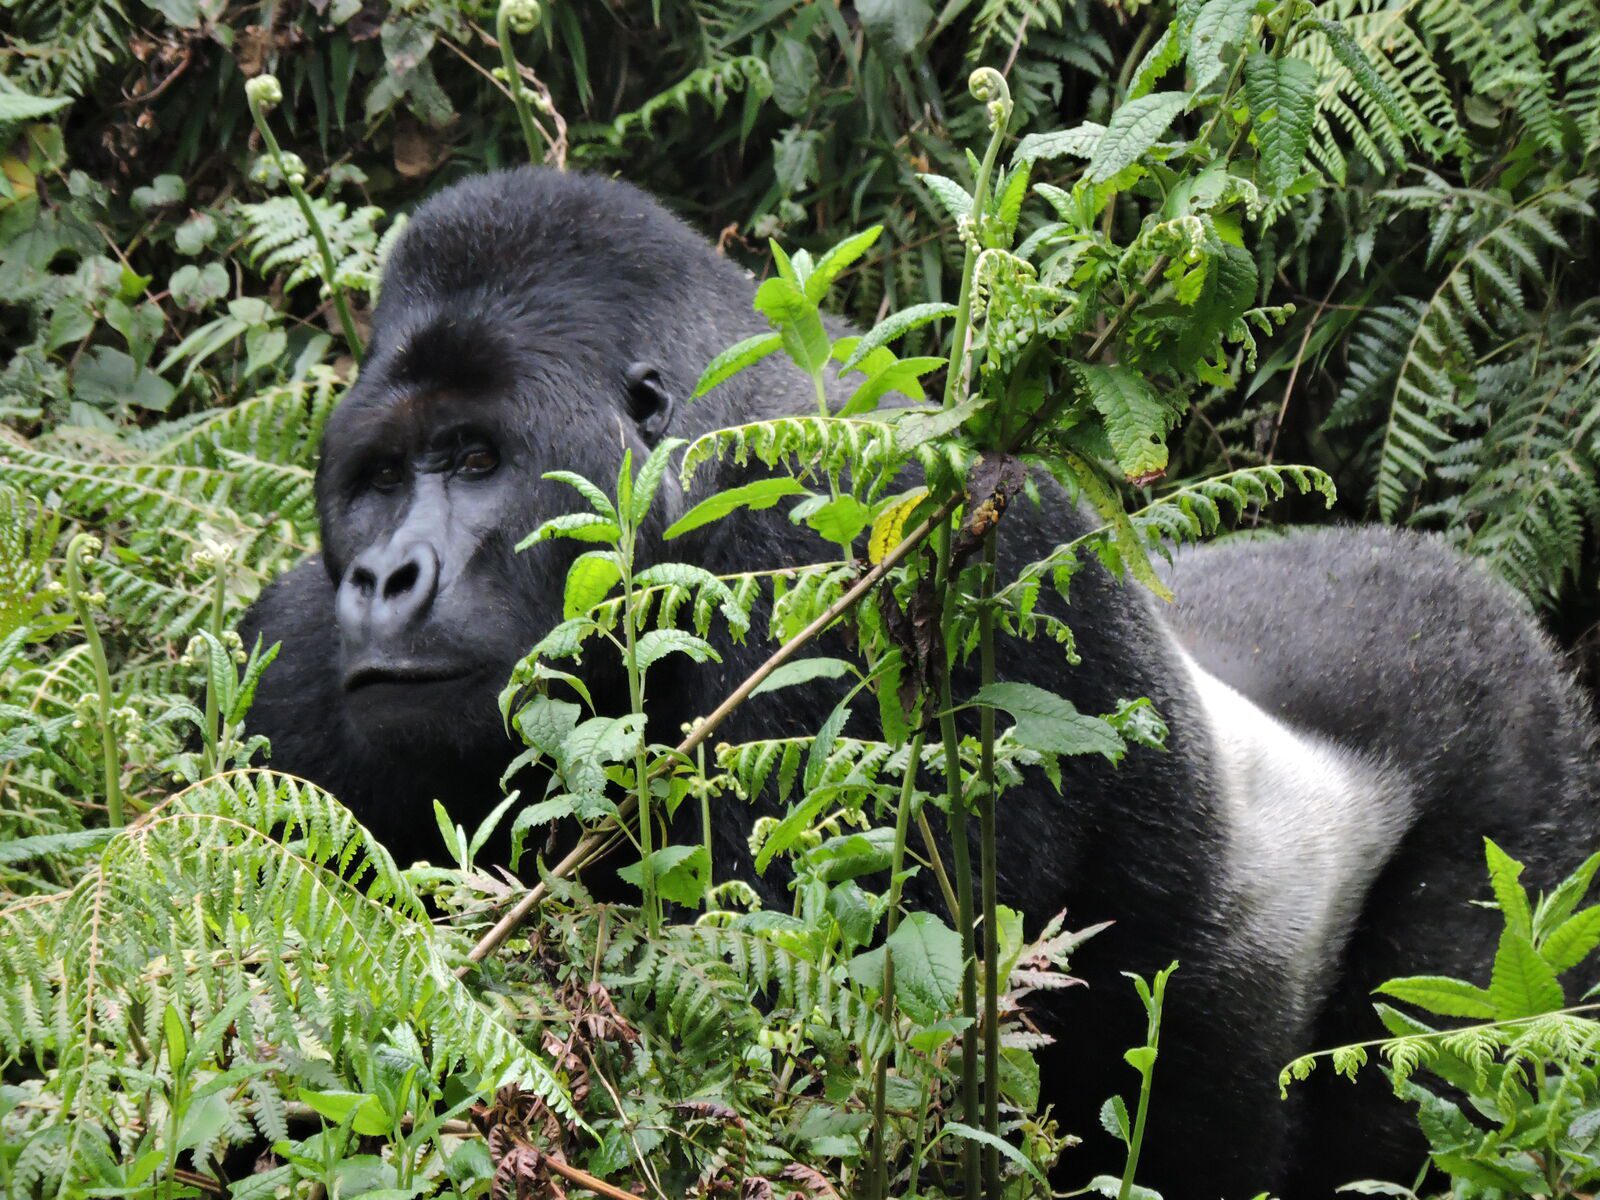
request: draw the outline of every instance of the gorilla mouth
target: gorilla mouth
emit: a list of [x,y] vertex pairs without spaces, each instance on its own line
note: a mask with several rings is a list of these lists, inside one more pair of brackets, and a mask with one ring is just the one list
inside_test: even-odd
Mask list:
[[347,672],[344,681],[345,692],[354,692],[377,685],[413,685],[449,682],[463,679],[475,673],[476,668],[470,665],[399,662],[360,665]]

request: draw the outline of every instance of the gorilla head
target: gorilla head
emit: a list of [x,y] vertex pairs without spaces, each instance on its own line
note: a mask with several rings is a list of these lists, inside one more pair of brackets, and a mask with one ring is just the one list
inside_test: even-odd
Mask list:
[[[735,270],[707,255],[704,242],[627,184],[526,170],[468,181],[424,206],[410,223],[387,265],[373,343],[356,385],[328,423],[316,485],[327,575],[335,593],[337,677],[351,731],[375,751],[406,758],[422,745],[436,753],[443,739],[463,756],[506,747],[493,699],[521,655],[560,619],[560,580],[576,551],[559,542],[518,554],[515,544],[543,520],[573,508],[573,492],[541,476],[556,468],[575,470],[609,489],[627,450],[638,464],[661,437],[705,362],[730,340],[722,330],[752,321],[749,310],[716,312],[718,297],[742,292],[707,276]],[[670,483],[656,513],[682,506]]]

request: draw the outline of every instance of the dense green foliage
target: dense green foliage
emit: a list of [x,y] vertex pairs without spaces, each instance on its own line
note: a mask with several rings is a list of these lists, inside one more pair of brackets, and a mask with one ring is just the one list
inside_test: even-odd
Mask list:
[[[1006,636],[1049,636],[1072,658],[1071,630],[1035,607],[1090,554],[1156,589],[1148,555],[1241,517],[1311,515],[1337,482],[1344,511],[1445,530],[1575,633],[1594,618],[1600,500],[1600,311],[1593,298],[1600,107],[1600,11],[1592,0],[1093,3],[574,5],[313,4],[4,0],[11,40],[0,52],[0,656],[0,1174],[13,1194],[255,1194],[298,1179],[344,1194],[431,1195],[594,1176],[657,1193],[1028,1194],[1068,1143],[1037,1102],[1034,1042],[1011,1004],[1059,985],[1078,935],[997,909],[988,888],[998,796],[1025,773],[1162,739],[1161,720],[1139,700],[1102,715],[988,675],[975,696],[951,696],[951,663]],[[708,364],[704,391],[765,354],[785,352],[818,381],[818,411],[670,445],[612,481],[569,478],[577,511],[528,534],[591,542],[567,579],[565,620],[531,651],[501,698],[507,717],[559,786],[498,812],[520,846],[558,817],[586,823],[581,851],[630,840],[639,909],[595,907],[573,881],[551,877],[536,921],[472,944],[525,889],[475,861],[488,835],[441,818],[441,865],[400,872],[329,795],[254,768],[241,720],[270,649],[242,647],[228,630],[263,582],[316,546],[310,475],[321,425],[352,374],[385,246],[416,199],[461,175],[528,156],[628,173],[756,264],[776,258],[756,302],[774,329]],[[1587,1188],[1596,1038],[1567,1002],[1556,974],[1579,967],[1600,927],[1579,905],[1594,867],[1535,906],[1490,850],[1507,935],[1490,984],[1396,980],[1393,997],[1446,1016],[1500,1022],[1442,1040],[1390,1009],[1391,1063],[1460,1195],[1565,1194]],[[705,723],[676,748],[645,744],[650,666],[668,653],[706,659],[712,622],[787,647],[745,690],[848,677],[851,697],[814,737],[715,748]],[[678,530],[780,500],[838,553],[799,577],[714,577],[688,564],[634,562],[633,538],[663,474],[727,455],[780,468],[777,478],[702,499]],[[659,814],[690,802],[705,815],[766,785],[782,791],[790,815],[757,829],[761,861],[787,857],[799,880],[793,912],[762,911],[694,845],[663,844]],[[1013,458],[1049,472],[1096,507],[1106,526],[1007,581],[990,571],[998,515],[1022,486]],[[974,817],[985,854],[940,865],[949,912],[901,914],[897,890],[915,830]],[[1166,977],[1140,985],[1152,1036],[1102,1118],[1129,1146],[1127,1174],[1094,1187],[1132,1195]],[[583,645],[621,656],[634,690],[629,716],[595,716],[562,663]],[[854,621],[860,661],[795,656],[823,617]],[[921,639],[858,598],[881,580],[901,611],[937,617]],[[1465,1090],[1480,1121],[1412,1078],[1423,1067]],[[878,714],[880,739],[841,737],[846,704]],[[872,332],[833,340],[819,316],[825,302]],[[981,711],[981,736],[956,736],[956,700]],[[903,465],[922,467],[926,489],[891,491]],[[831,411],[824,382],[837,372],[854,390]],[[769,628],[749,629],[760,596],[773,600]],[[879,412],[889,392],[926,404]],[[527,88],[508,103],[505,62]]]

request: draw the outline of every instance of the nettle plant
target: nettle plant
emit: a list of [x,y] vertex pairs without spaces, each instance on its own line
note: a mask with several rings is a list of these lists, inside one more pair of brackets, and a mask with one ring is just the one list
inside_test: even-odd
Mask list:
[[[1600,1180],[1600,1070],[1595,1069],[1600,1036],[1596,985],[1565,981],[1600,945],[1600,905],[1582,906],[1600,866],[1600,853],[1592,856],[1550,892],[1531,899],[1520,879],[1523,867],[1486,838],[1485,849],[1493,902],[1504,922],[1486,987],[1454,977],[1418,976],[1389,980],[1377,993],[1456,1026],[1440,1029],[1390,1004],[1376,1006],[1392,1037],[1305,1056],[1286,1066],[1281,1081],[1285,1094],[1293,1081],[1306,1079],[1322,1057],[1336,1070],[1353,1080],[1375,1050],[1398,1095],[1417,1104],[1419,1125],[1428,1140],[1432,1164],[1461,1189],[1452,1194],[1561,1197],[1590,1195]],[[1411,1197],[1424,1185],[1420,1177],[1412,1187],[1367,1185],[1366,1190]]]
[[[830,1077],[830,1088],[864,1089],[874,1117],[845,1158],[857,1189],[874,1197],[916,1182],[935,1160],[951,1167],[951,1192],[972,1196],[1037,1187],[1065,1143],[1031,1118],[1038,1072],[999,1006],[1019,960],[1057,966],[1081,936],[1058,932],[1028,949],[1019,915],[996,905],[996,801],[1030,769],[1058,778],[1059,758],[1094,753],[1118,762],[1130,743],[1160,745],[1166,728],[1144,699],[1090,715],[1042,688],[995,678],[996,638],[1049,636],[1073,662],[1071,629],[1036,606],[1046,586],[1064,594],[1086,555],[1164,595],[1149,556],[1165,543],[1215,532],[1226,505],[1238,513],[1295,489],[1333,495],[1327,477],[1306,467],[1255,467],[1186,486],[1130,511],[1124,497],[1157,484],[1167,465],[1166,438],[1196,388],[1222,386],[1292,309],[1267,304],[1250,242],[1289,196],[1316,185],[1303,163],[1315,116],[1317,72],[1287,51],[1315,31],[1381,104],[1386,92],[1351,41],[1300,2],[1187,4],[1135,73],[1132,97],[1104,125],[1024,139],[1002,166],[1012,108],[1005,80],[993,69],[974,72],[970,91],[986,108],[991,136],[981,158],[969,154],[971,184],[933,175],[922,180],[957,224],[965,250],[958,300],[896,311],[865,334],[832,338],[820,312],[829,287],[874,244],[876,228],[847,238],[821,257],[772,249],[776,269],[754,301],[772,328],[723,352],[705,369],[696,397],[780,349],[814,380],[818,411],[743,425],[657,448],[637,473],[627,460],[612,490],[560,471],[588,507],[543,524],[524,544],[565,537],[598,545],[577,558],[567,575],[565,620],[525,658],[500,699],[508,723],[552,774],[548,794],[515,818],[517,840],[557,817],[589,821],[588,833],[546,877],[563,877],[621,838],[639,853],[622,874],[640,887],[646,929],[658,930],[666,901],[697,911],[706,945],[739,933],[784,951],[876,1013],[884,1038],[862,1040],[851,1077]],[[634,540],[674,454],[686,488],[709,460],[757,462],[773,475],[704,499],[668,532],[668,538],[739,510],[781,503],[849,561],[721,578],[686,563],[637,563]],[[648,670],[667,653],[711,660],[714,622],[742,639],[767,598],[778,649],[674,747],[647,744]],[[783,858],[795,877],[791,913],[751,911],[749,889],[713,881],[708,843],[669,845],[665,818],[694,797],[708,838],[713,804],[754,794],[772,786],[788,804],[784,817],[759,821],[752,837],[758,871]],[[845,696],[813,737],[716,746],[714,770],[704,756],[711,734],[752,693],[824,677],[840,680]],[[1094,507],[1104,525],[1002,581],[994,568],[1007,505],[1040,500],[1042,476]],[[1150,1043],[1129,1053],[1131,1098],[1108,1097],[1102,1119],[1129,1146],[1124,1176],[1092,1181],[1106,1195],[1133,1195],[1167,973],[1140,990],[1150,1014]],[[949,824],[952,865],[939,876],[953,921],[900,910],[909,826],[926,827],[933,809]],[[633,703],[623,716],[594,714],[582,681],[560,665],[601,642],[622,659]],[[794,656],[812,637],[849,621],[859,662]],[[947,330],[947,355],[901,357],[892,347],[907,334]],[[547,893],[548,881],[528,895],[473,951],[486,956]],[[880,738],[845,736],[852,705],[877,709]],[[1088,161],[1057,184],[1033,180],[1041,162],[1075,156]],[[980,686],[968,697],[953,694],[953,672],[976,655]],[[1155,84],[1185,63],[1190,86],[1157,93]],[[942,400],[928,403],[922,382],[944,369]],[[979,734],[962,737],[955,716],[975,708]],[[887,867],[887,892],[867,892],[860,880]],[[967,829],[976,818],[980,856],[970,862]],[[762,986],[783,973],[757,970],[749,981]],[[890,600],[860,604],[876,588]]]

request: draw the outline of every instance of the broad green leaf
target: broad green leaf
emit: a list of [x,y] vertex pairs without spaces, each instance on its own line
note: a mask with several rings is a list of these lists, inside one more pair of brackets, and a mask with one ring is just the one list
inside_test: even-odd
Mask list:
[[916,912],[906,915],[885,943],[893,958],[896,998],[909,1016],[920,1024],[926,1024],[950,1015],[959,1010],[963,964],[960,936],[932,913]]
[[382,1104],[376,1096],[344,1091],[302,1091],[298,1097],[320,1115],[336,1125],[342,1125],[349,1119],[352,1131],[363,1136],[380,1136],[393,1132],[385,1116]]
[[1508,930],[1502,936],[1493,967],[1489,992],[1497,1019],[1504,1020],[1538,1015],[1560,1009],[1564,1004],[1564,994],[1552,968],[1536,951],[1527,937]]
[[849,673],[852,669],[850,664],[838,658],[826,657],[813,657],[791,661],[778,667],[749,694],[754,696],[788,687],[811,682],[818,679],[838,679]]
[[607,543],[616,541],[622,532],[614,521],[593,513],[572,513],[547,520],[516,545],[516,551],[525,550],[541,542],[553,539],[566,539],[594,543]]
[[[657,894],[670,902],[689,907],[698,906],[709,885],[711,862],[705,845],[667,845],[655,851],[648,857]],[[616,870],[619,878],[642,889],[644,859]]]
[[871,521],[871,510],[869,506],[849,494],[842,494],[817,508],[805,517],[806,524],[826,540],[847,547]]
[[722,518],[741,508],[760,510],[768,509],[784,497],[809,494],[807,489],[791,477],[781,476],[744,485],[718,493],[697,504],[669,527],[663,536],[670,540]]
[[755,306],[778,330],[784,347],[797,365],[812,375],[818,374],[826,364],[831,344],[816,306],[794,282],[780,276],[766,279],[757,290]]
[[1026,135],[1019,143],[1013,155],[1013,162],[1018,163],[1069,156],[1087,159],[1091,157],[1105,132],[1105,126],[1094,122],[1085,122],[1071,129]]
[[1131,481],[1146,482],[1164,473],[1168,462],[1167,433],[1179,415],[1177,408],[1163,401],[1144,374],[1127,367],[1078,365],[1075,369],[1105,423],[1106,432],[1119,467]]
[[1131,1133],[1131,1126],[1125,1103],[1120,1096],[1114,1095],[1104,1102],[1100,1110],[1099,1118],[1102,1128],[1125,1144],[1130,1143]]
[[1123,1056],[1128,1065],[1144,1076],[1148,1075],[1155,1064],[1158,1052],[1156,1047],[1145,1045],[1130,1048],[1124,1052]]
[[997,682],[981,688],[972,699],[974,703],[1007,711],[1016,721],[1014,736],[1023,745],[1042,752],[1060,755],[1100,754],[1115,762],[1121,758],[1126,745],[1108,723],[1100,718],[1082,714],[1067,700],[1032,684],[1017,682]]
[[[939,1136],[950,1134],[996,1149],[1005,1157],[1016,1164],[1048,1190],[1048,1182],[1035,1163],[1014,1146],[1002,1139],[985,1131],[957,1121],[946,1121]],[[896,968],[898,982],[898,960]]]
[[583,712],[578,704],[543,695],[535,695],[517,712],[515,725],[526,744],[552,757],[576,725]]
[[1113,114],[1091,157],[1087,174],[1091,182],[1104,182],[1136,161],[1160,139],[1177,115],[1184,110],[1189,96],[1182,92],[1160,92],[1123,103]]
[[1600,906],[1594,906],[1579,912],[1554,929],[1540,947],[1540,953],[1552,970],[1558,973],[1578,966],[1600,943]]
[[922,377],[946,365],[947,360],[942,357],[913,357],[893,361],[872,375],[853,392],[837,415],[842,416],[854,416],[875,410],[881,397],[891,392],[897,392],[914,401],[926,400],[926,394],[920,383]]
[[1600,866],[1600,851],[1589,857],[1580,867],[1560,883],[1548,896],[1544,897],[1538,907],[1535,918],[1535,933],[1542,937],[1570,916],[1585,897]]
[[913,54],[934,21],[934,11],[928,0],[857,0],[856,11],[869,38],[885,52],[903,58]]
[[950,216],[958,222],[970,216],[972,207],[972,196],[956,182],[944,176],[933,174],[919,174],[919,178],[939,202]]
[[574,561],[566,577],[563,602],[563,619],[571,619],[584,615],[605,598],[622,578],[622,571],[612,550],[585,552]]
[[1532,915],[1526,891],[1519,882],[1523,869],[1522,864],[1511,858],[1491,839],[1484,838],[1485,851],[1493,893],[1509,930],[1531,941],[1532,934]]
[[163,1009],[163,1032],[165,1040],[169,1069],[176,1075],[182,1072],[188,1052],[188,1024],[175,1006],[169,1002]]
[[1193,81],[1193,95],[1202,95],[1227,67],[1227,51],[1245,39],[1256,10],[1256,0],[1207,0],[1195,18],[1189,37],[1188,60]]
[[12,92],[0,92],[0,125],[36,119],[59,111],[72,103],[72,97],[41,97]]
[[806,280],[804,289],[806,297],[814,304],[820,304],[832,284],[842,272],[859,259],[877,240],[882,232],[882,225],[876,225],[864,231],[844,239],[824,254]]
[[557,761],[562,776],[572,792],[603,794],[606,786],[605,764],[631,761],[643,737],[644,719],[641,714],[628,714],[621,717],[593,717],[580,723],[564,740],[557,753]]
[[1158,39],[1148,50],[1135,69],[1130,81],[1128,99],[1136,99],[1150,93],[1156,84],[1183,59],[1184,45],[1176,26],[1169,24]]
[[685,440],[680,438],[666,438],[654,447],[645,464],[640,470],[634,485],[631,506],[631,518],[635,528],[641,525],[649,511],[673,453],[685,444]]
[[563,470],[544,472],[542,479],[563,483],[577,490],[591,506],[595,513],[614,522],[618,520],[618,513],[610,498],[596,485],[586,478],[574,472]]
[[698,399],[729,378],[771,354],[781,346],[782,338],[777,332],[771,332],[746,338],[714,357],[705,369],[695,387],[690,400]]
[[1200,359],[1216,350],[1220,338],[1256,300],[1258,275],[1254,257],[1240,247],[1223,242],[1205,258],[1205,273],[1200,288],[1190,300],[1194,314],[1183,328],[1174,351],[1175,364],[1181,369],[1187,369]]
[[1491,1021],[1495,1016],[1494,1005],[1488,991],[1467,982],[1443,976],[1415,976],[1389,980],[1375,989],[1376,993],[1392,997],[1438,1015]]
[[1026,158],[1016,162],[1006,176],[994,198],[992,208],[998,214],[1003,235],[999,248],[1009,248],[1013,239],[1023,202],[1027,194],[1032,165]]
[[897,415],[894,426],[894,437],[897,448],[907,450],[955,431],[990,403],[990,397],[975,396],[948,409],[908,409]]
[[1065,451],[1061,457],[1084,496],[1111,530],[1115,549],[1122,565],[1133,577],[1163,600],[1172,601],[1172,594],[1154,570],[1144,543],[1124,508],[1120,497],[1091,461],[1071,451]]
[[643,673],[656,662],[672,653],[683,653],[698,663],[721,662],[720,655],[703,639],[685,631],[674,629],[662,629],[648,632],[640,637],[635,648],[639,672]]
[[841,374],[851,371],[875,349],[882,347],[907,333],[928,323],[953,317],[957,311],[955,306],[947,303],[926,303],[908,307],[891,314],[860,338],[840,368]]
[[1307,61],[1290,57],[1275,58],[1259,51],[1250,55],[1245,64],[1245,95],[1251,111],[1252,128],[1259,147],[1261,165],[1257,181],[1272,191],[1281,193],[1298,179],[1309,141],[1316,106],[1317,72]]

